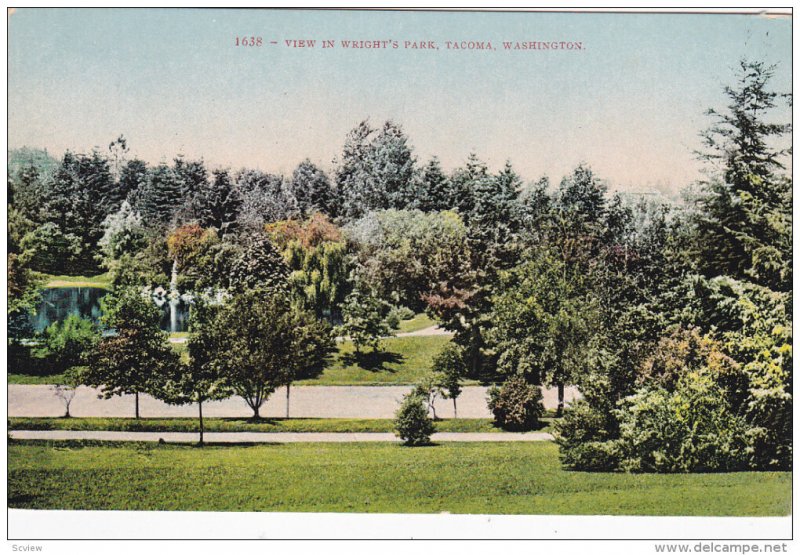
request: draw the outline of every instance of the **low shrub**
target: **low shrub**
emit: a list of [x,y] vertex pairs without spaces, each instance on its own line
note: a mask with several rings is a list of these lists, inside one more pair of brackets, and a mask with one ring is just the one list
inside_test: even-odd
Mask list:
[[600,411],[585,400],[581,399],[572,403],[566,411],[564,415],[555,425],[555,434],[556,442],[559,446],[561,460],[565,467],[575,470],[590,471],[609,471],[617,469],[620,461],[619,445],[615,441],[609,440],[608,429],[613,426],[609,421],[609,413]]
[[489,391],[488,407],[494,416],[495,422],[501,428],[512,431],[527,431],[537,429],[539,425],[539,420],[543,414],[544,410],[541,391],[539,387],[529,384],[521,376],[511,376],[500,388],[492,387]]
[[430,436],[435,432],[435,426],[433,421],[428,414],[428,407],[423,396],[413,392],[404,397],[403,401],[396,414],[395,421],[395,427],[396,435],[403,440],[405,445],[412,446],[426,445],[430,443]]
[[747,440],[749,445],[750,463],[753,468],[775,470],[790,470],[792,463],[792,425],[793,409],[792,394],[782,391],[761,390],[753,392],[747,407],[746,419],[752,427],[748,432]]
[[645,388],[623,400],[615,412],[619,421],[620,433],[618,443],[620,450],[620,469],[637,472],[672,472],[731,471],[745,469],[748,464],[747,433],[748,427],[745,421],[730,410],[725,393],[706,372],[690,372],[678,380],[673,392],[662,388]]

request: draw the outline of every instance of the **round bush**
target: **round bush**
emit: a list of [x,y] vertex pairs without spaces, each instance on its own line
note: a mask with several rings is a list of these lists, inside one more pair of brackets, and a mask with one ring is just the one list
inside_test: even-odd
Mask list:
[[608,429],[612,427],[609,413],[597,409],[591,405],[583,398],[571,404],[566,411],[563,418],[558,421],[555,426],[556,431],[555,436],[559,448],[561,461],[566,467],[574,470],[591,471],[608,471],[615,470],[619,465],[619,448],[615,441],[609,441]]
[[494,387],[489,390],[488,406],[494,416],[495,423],[502,428],[511,431],[527,431],[537,429],[544,410],[540,388],[529,384],[521,376],[512,376],[500,388]]
[[745,420],[731,411],[723,391],[707,373],[691,372],[679,379],[673,392],[660,388],[645,388],[624,400],[616,411],[620,426],[619,444],[622,470],[638,472],[691,472],[744,470],[747,466],[747,426]]
[[404,441],[405,445],[412,446],[426,445],[430,443],[430,437],[435,430],[433,421],[428,415],[428,410],[423,398],[417,394],[412,393],[405,396],[403,401],[399,409],[396,414],[395,423],[395,428],[396,434]]

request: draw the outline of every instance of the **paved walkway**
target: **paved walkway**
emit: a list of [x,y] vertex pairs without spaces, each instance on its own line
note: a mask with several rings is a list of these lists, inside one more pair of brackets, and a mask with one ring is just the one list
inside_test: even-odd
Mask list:
[[[290,416],[310,418],[393,418],[403,396],[411,390],[411,386],[295,386],[291,388]],[[9,384],[8,389],[8,417],[57,417],[64,415],[64,407],[49,385],[25,385]],[[106,399],[98,398],[98,389],[79,387],[70,408],[71,414],[77,417],[132,417],[134,413],[134,398],[130,395]],[[459,418],[492,418],[487,406],[486,388],[481,386],[465,386],[457,401]],[[194,417],[198,414],[196,405],[176,406],[168,405],[143,394],[140,398],[140,416],[145,417]],[[210,417],[250,417],[253,413],[240,397],[232,397],[223,401],[204,403],[204,415]],[[278,389],[261,408],[261,415],[265,417],[284,417],[286,408],[285,389]],[[453,405],[451,400],[438,399],[435,404],[437,416],[444,418],[453,418]],[[557,392],[555,388],[545,388],[543,392],[545,408],[552,409],[557,408]],[[568,403],[578,396],[576,388],[567,388],[565,396]]]
[[[312,442],[333,443],[356,442],[397,442],[402,441],[392,433],[301,433],[239,432],[206,432],[204,436],[205,441],[211,443],[295,443]],[[132,441],[154,442],[161,440],[171,443],[185,443],[198,442],[199,433],[177,432],[130,432],[108,431],[69,431],[65,430],[51,431],[13,430],[8,433],[14,439]],[[431,439],[435,442],[514,442],[549,441],[554,438],[548,433],[542,432],[514,433],[463,433],[444,432],[432,434]]]
[[453,333],[438,326],[439,325],[435,325],[430,327],[410,332],[405,332],[397,333],[393,336],[398,337],[425,336],[430,336],[453,335]]

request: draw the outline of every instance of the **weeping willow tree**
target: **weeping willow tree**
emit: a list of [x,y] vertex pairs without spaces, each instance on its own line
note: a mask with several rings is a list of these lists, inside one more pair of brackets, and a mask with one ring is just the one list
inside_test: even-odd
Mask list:
[[281,252],[290,271],[289,281],[291,286],[293,304],[300,309],[314,312],[317,316],[335,320],[339,318],[340,308],[350,290],[348,278],[351,269],[346,244],[339,229],[322,214],[316,213],[304,222],[287,220],[270,224],[267,229],[271,239]]

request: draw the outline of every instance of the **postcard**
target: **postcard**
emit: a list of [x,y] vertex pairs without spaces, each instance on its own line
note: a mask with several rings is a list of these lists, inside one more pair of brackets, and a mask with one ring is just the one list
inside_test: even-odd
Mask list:
[[[8,10],[7,348],[8,536],[17,552],[65,539],[485,539],[638,540],[658,552],[782,551],[791,537],[793,436],[792,349],[792,11],[713,11],[133,8],[13,8]],[[641,543],[615,546],[620,553],[643,548]]]

